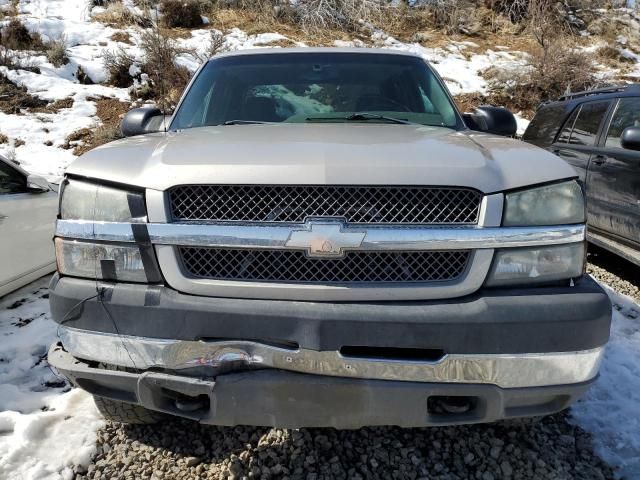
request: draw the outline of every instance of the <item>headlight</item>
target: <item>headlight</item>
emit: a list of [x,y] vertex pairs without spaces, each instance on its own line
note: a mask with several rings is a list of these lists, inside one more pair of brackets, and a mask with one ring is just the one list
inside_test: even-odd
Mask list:
[[576,180],[560,183],[507,194],[505,200],[505,208],[503,226],[529,226],[575,224],[585,222],[585,208],[583,192]]
[[68,180],[61,194],[60,211],[61,218],[67,220],[79,220],[113,222],[146,222],[146,212],[143,194],[76,180]]
[[147,282],[147,277],[145,272],[140,249],[137,245],[119,245],[95,243],[57,238],[55,242],[56,257],[58,270],[61,274],[73,276],[112,281]]
[[490,275],[487,281],[487,286],[499,286],[521,284],[543,283],[579,277],[583,274],[585,247],[584,243],[545,247],[525,248],[498,250],[496,253]]

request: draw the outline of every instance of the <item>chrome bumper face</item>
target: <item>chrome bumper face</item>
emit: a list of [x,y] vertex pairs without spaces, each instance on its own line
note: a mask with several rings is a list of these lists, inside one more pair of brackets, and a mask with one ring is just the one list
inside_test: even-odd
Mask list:
[[533,387],[571,384],[586,382],[596,377],[605,347],[573,352],[515,354],[450,354],[434,361],[394,360],[344,357],[338,351],[318,351],[302,349],[287,349],[249,341],[234,341],[214,342],[170,340],[114,335],[61,327],[59,334],[65,349],[77,358],[142,370],[157,368],[185,372],[191,371],[206,372],[208,376],[244,368],[270,368],[308,374],[353,378],[420,382],[490,384],[505,388]]

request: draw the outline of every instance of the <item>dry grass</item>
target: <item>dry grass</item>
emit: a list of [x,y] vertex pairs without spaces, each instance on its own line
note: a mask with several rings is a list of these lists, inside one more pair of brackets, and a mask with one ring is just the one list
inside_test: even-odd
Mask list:
[[74,104],[74,100],[73,97],[68,97],[56,100],[50,104],[46,106],[45,110],[50,112],[55,113],[62,109],[72,108]]
[[85,128],[75,131],[66,138],[62,148],[67,149],[73,149],[74,155],[80,155],[92,149],[122,137],[120,129],[121,118],[130,109],[130,104],[111,98],[94,98],[97,110],[96,116],[100,119],[100,125],[93,129]]
[[113,34],[110,38],[112,41],[133,45],[133,42],[131,38],[130,34],[124,31],[118,31]]
[[103,55],[103,64],[108,75],[107,82],[111,85],[122,88],[127,88],[133,84],[133,79],[130,73],[130,69],[134,62],[134,58],[123,49],[121,48],[115,51],[106,51]]
[[67,45],[66,38],[63,36],[59,37],[59,38],[51,40],[45,44],[45,53],[48,61],[56,67],[60,67],[67,64],[69,60],[67,56]]
[[18,114],[22,111],[34,111],[46,107],[48,102],[32,95],[28,93],[26,87],[20,87],[13,83],[5,76],[0,73],[0,111],[7,114]]
[[9,139],[5,134],[1,133],[0,134],[0,144],[7,144],[9,141]]
[[143,16],[138,15],[128,8],[120,1],[111,1],[107,3],[105,11],[97,14],[92,17],[95,20],[109,25],[115,27],[121,28],[133,25],[143,27],[151,27],[151,20]]
[[162,0],[160,3],[160,10],[162,13],[162,21],[166,27],[171,28],[179,27],[188,28],[195,28],[203,25],[202,16],[202,2],[195,0]]
[[350,40],[354,39],[371,40],[366,32],[348,32],[335,28],[329,28],[319,31],[306,32],[298,25],[285,18],[277,18],[272,15],[263,15],[253,10],[234,8],[215,8],[209,12],[209,17],[212,23],[217,28],[224,31],[234,28],[240,28],[249,35],[253,35],[268,32],[277,32],[295,41],[305,42],[308,46],[325,46],[332,45],[335,40]]
[[35,33],[30,33],[28,29],[16,18],[12,18],[6,26],[5,25],[1,32],[1,42],[3,47],[13,50],[42,50],[44,46],[39,34]]
[[598,48],[595,53],[598,60],[602,63],[610,67],[617,68],[626,68],[635,64],[634,60],[623,55],[620,49],[610,45],[606,45]]

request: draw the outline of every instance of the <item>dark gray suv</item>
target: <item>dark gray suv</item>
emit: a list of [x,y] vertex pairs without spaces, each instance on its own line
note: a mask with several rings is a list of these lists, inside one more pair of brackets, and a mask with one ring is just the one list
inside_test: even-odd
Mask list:
[[626,86],[606,88],[577,93],[561,97],[559,101],[547,103],[540,106],[523,136],[523,140],[549,150],[563,158],[575,168],[586,189],[588,236],[589,241],[619,255],[640,266],[640,84]]

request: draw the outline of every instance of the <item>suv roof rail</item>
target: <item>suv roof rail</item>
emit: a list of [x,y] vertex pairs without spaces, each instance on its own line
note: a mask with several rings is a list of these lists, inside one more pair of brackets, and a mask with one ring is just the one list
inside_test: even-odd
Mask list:
[[640,84],[629,84],[627,85],[616,85],[594,89],[571,93],[564,95],[559,97],[558,101],[563,101],[586,96],[598,94],[611,93],[627,91],[636,91],[640,92]]

